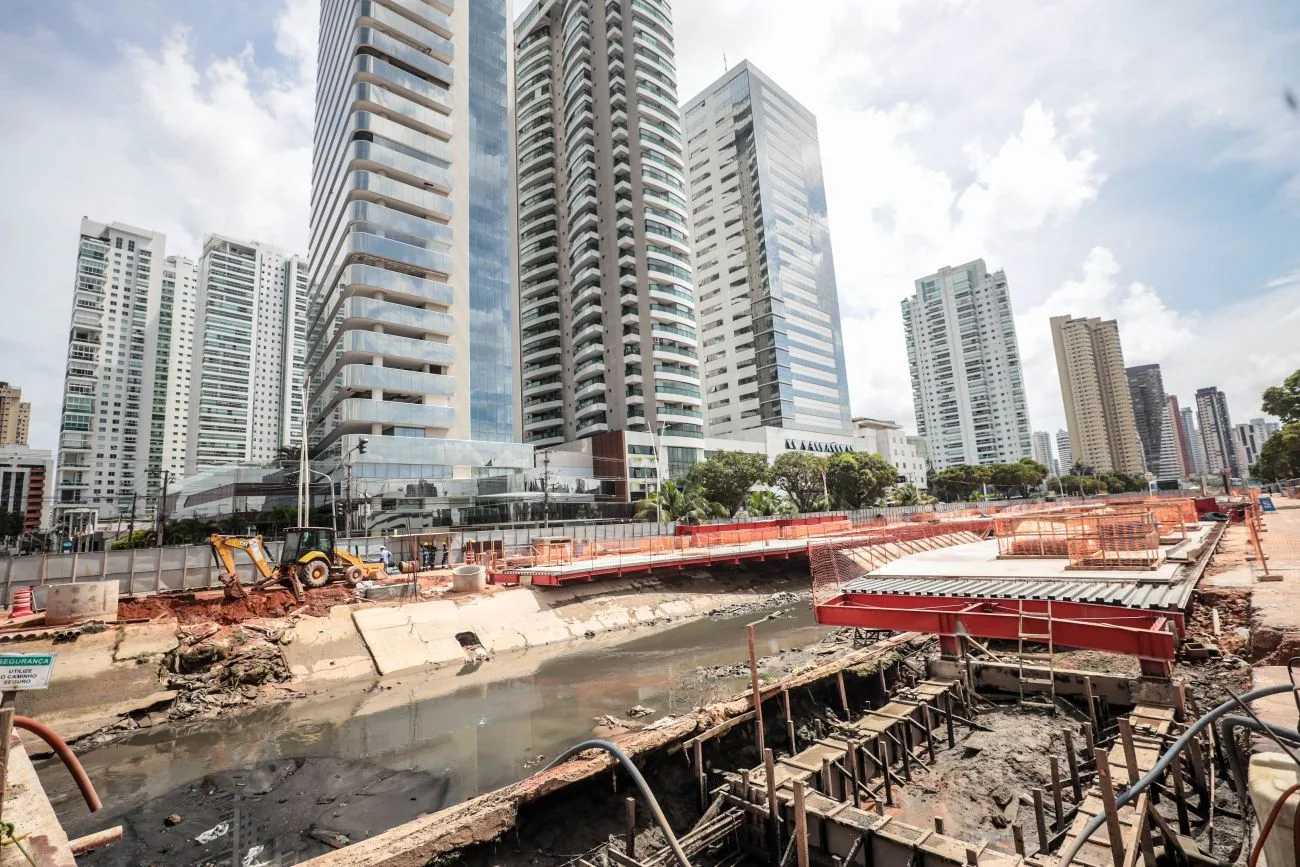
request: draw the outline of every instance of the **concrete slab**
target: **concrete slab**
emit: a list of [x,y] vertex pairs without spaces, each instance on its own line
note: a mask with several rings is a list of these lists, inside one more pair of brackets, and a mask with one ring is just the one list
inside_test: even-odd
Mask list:
[[976,543],[952,546],[900,557],[870,573],[872,577],[891,577],[1038,578],[1076,580],[1093,578],[1114,581],[1130,574],[1148,582],[1171,581],[1176,575],[1182,564],[1164,562],[1157,569],[1128,572],[1121,570],[1069,570],[1067,559],[998,559],[998,543],[996,538]]
[[351,613],[346,607],[340,606],[331,610],[329,618],[304,618],[294,627],[290,643],[281,648],[294,680],[300,681],[344,679],[374,675],[376,671],[370,655],[351,618]]
[[121,627],[123,633],[114,653],[114,658],[118,661],[134,662],[137,658],[165,654],[175,649],[179,645],[178,626],[174,620],[161,623],[134,624]]

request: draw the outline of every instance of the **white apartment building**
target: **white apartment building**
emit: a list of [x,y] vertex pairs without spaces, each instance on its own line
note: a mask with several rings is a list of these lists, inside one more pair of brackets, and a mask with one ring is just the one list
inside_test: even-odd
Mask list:
[[1195,422],[1193,407],[1182,407],[1180,411],[1183,434],[1187,442],[1191,458],[1191,472],[1197,475],[1208,474],[1208,458],[1203,437]]
[[149,447],[151,433],[156,353],[156,329],[160,307],[165,237],[161,234],[118,223],[102,223],[82,218],[73,285],[55,490],[54,525],[70,535],[94,528],[96,520],[134,511],[142,515],[150,508]]
[[878,453],[899,472],[900,477],[924,490],[928,484],[926,457],[918,451],[917,446],[896,422],[863,417],[852,418],[853,436],[867,442],[866,451]]
[[695,277],[700,328],[706,430],[709,437],[726,436],[755,426],[785,427],[842,434],[850,430],[850,413],[838,300],[815,116],[749,62],[742,61],[684,105],[693,244],[692,266]]
[[1272,434],[1269,422],[1262,417],[1256,417],[1245,423],[1240,423],[1234,426],[1234,435],[1241,447],[1246,467],[1249,468],[1258,462],[1262,448]]
[[154,379],[153,408],[150,430],[149,463],[151,481],[164,472],[169,485],[178,482],[185,474],[189,424],[189,406],[194,355],[198,267],[192,258],[181,256],[167,256],[163,261],[160,304],[156,333],[156,374]]
[[280,447],[300,440],[301,414],[296,416],[298,431],[293,429],[295,405],[301,413],[301,398],[295,403],[285,387],[301,382],[305,337],[305,262],[291,253],[262,243],[241,241],[218,235],[206,236],[199,266],[195,329],[198,338],[192,373],[187,439],[186,474],[191,474],[227,464],[271,462]]
[[1073,462],[1068,431],[1059,428],[1055,436],[1059,465],[1061,474],[1069,474],[1072,470]]
[[1047,468],[1048,474],[1060,475],[1061,467],[1053,455],[1052,434],[1047,431],[1034,431],[1032,435],[1033,439],[1033,459]]
[[992,464],[1014,462],[1033,453],[1021,364],[1005,272],[988,273],[983,259],[948,268],[915,280],[915,295],[901,301],[918,432],[929,440],[935,470],[961,464]]
[[600,3],[534,0],[515,24],[519,206],[519,280],[524,441],[542,446],[619,430],[653,432],[681,464],[698,460],[704,437],[695,290],[691,266],[683,136],[676,89],[676,65],[671,10],[667,0],[612,0]]

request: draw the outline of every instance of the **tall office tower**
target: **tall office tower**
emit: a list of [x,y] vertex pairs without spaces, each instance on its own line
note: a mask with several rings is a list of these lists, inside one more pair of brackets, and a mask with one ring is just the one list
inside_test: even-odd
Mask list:
[[214,235],[206,236],[199,268],[195,330],[200,351],[193,361],[185,472],[192,473],[230,464],[273,462],[279,448],[301,440],[300,430],[294,431],[285,411],[293,406],[292,395],[284,394],[286,382],[301,381],[302,342],[294,327],[305,311],[303,263],[297,256],[268,245]]
[[[532,465],[530,450],[518,445],[515,262],[512,102],[513,84],[509,0],[362,0],[328,0],[322,3],[310,222],[310,287],[306,315],[306,370],[309,438],[323,470],[333,470],[344,457],[351,461],[353,489],[379,496],[389,492],[413,495],[441,479],[500,474]],[[355,451],[362,438],[369,441],[364,457]]]
[[915,296],[901,301],[918,432],[929,439],[935,470],[959,464],[991,464],[1013,462],[1032,454],[1031,434],[1020,359],[1005,272],[988,273],[983,259],[955,267],[947,267],[915,281]]
[[1181,426],[1192,458],[1191,469],[1193,474],[1202,475],[1208,473],[1208,461],[1203,437],[1194,420],[1192,407],[1184,407],[1180,409],[1181,419]]
[[1143,462],[1116,321],[1058,316],[1051,318],[1051,328],[1073,459],[1098,471],[1136,473],[1143,472]]
[[684,114],[689,174],[693,247],[692,260],[698,300],[707,430],[710,436],[724,436],[761,425],[848,434],[851,424],[838,301],[815,116],[746,60],[685,104]]
[[1033,431],[1032,436],[1032,443],[1033,459],[1047,468],[1049,473],[1056,472],[1052,446],[1052,435],[1046,431]]
[[156,358],[149,446],[149,465],[151,486],[163,479],[170,485],[180,480],[185,474],[190,392],[194,361],[194,343],[198,278],[198,267],[191,258],[179,256],[168,256],[163,260],[159,312],[156,328]]
[[699,455],[703,430],[695,295],[691,270],[683,143],[677,99],[672,25],[667,0],[614,0],[598,4],[568,0],[535,0],[515,25],[518,110],[520,281],[525,442],[544,445],[620,429],[652,431],[670,452],[670,465]]
[[[1138,434],[1146,471],[1160,478],[1176,478],[1177,475],[1167,475],[1161,464],[1161,458],[1165,437],[1164,427],[1167,411],[1166,398],[1160,366],[1156,363],[1128,367],[1125,371],[1132,408],[1132,413]],[[1169,473],[1176,473],[1176,467],[1169,467]]]
[[1206,454],[1206,473],[1218,474],[1227,468],[1235,477],[1241,477],[1243,473],[1233,444],[1232,427],[1225,394],[1216,387],[1199,388],[1196,393],[1197,419]]
[[30,403],[21,401],[21,388],[12,387],[6,382],[0,382],[0,445],[12,444],[27,445],[29,436],[30,412]]
[[1275,434],[1280,432],[1281,426],[1280,422],[1268,420],[1264,421],[1265,442]]
[[164,235],[118,223],[105,224],[82,218],[78,247],[60,433],[54,523],[69,536],[94,526],[95,519],[146,513],[150,508],[148,471],[156,349],[156,324],[160,308]]
[[1167,423],[1172,429],[1171,433],[1177,450],[1177,468],[1183,478],[1192,475],[1195,471],[1195,465],[1190,438],[1183,423],[1183,414],[1176,396],[1169,393],[1166,397]]
[[1069,474],[1072,470],[1073,464],[1068,431],[1059,428],[1055,435],[1058,459],[1060,463],[1061,470],[1063,474]]

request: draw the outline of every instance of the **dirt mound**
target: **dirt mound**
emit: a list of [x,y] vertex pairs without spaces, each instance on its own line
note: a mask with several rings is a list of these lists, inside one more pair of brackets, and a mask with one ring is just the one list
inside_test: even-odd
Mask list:
[[282,617],[296,611],[319,617],[328,616],[330,607],[352,601],[352,591],[344,585],[329,585],[322,588],[306,590],[304,603],[297,602],[290,591],[283,589],[251,591],[246,598],[238,600],[225,599],[222,591],[205,591],[181,594],[162,594],[145,597],[128,597],[119,601],[119,620],[156,619],[173,615],[180,624],[215,623],[225,625],[238,624],[250,619]]

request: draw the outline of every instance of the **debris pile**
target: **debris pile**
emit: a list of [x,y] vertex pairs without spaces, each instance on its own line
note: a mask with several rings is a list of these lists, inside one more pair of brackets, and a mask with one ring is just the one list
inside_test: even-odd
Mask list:
[[163,663],[168,688],[177,692],[177,697],[168,711],[171,720],[184,719],[255,701],[260,697],[264,686],[290,680],[290,673],[279,646],[290,641],[289,625],[242,626],[226,632],[211,624],[194,630],[184,631],[180,646],[165,656]]

